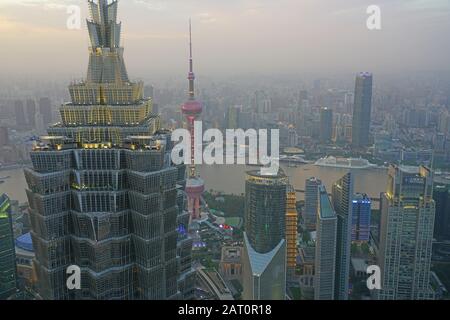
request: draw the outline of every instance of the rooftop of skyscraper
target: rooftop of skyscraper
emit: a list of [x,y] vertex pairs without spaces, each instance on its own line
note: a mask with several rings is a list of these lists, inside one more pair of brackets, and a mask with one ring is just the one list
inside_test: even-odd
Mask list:
[[319,185],[319,211],[320,217],[325,219],[329,218],[333,218],[337,215],[336,214],[329,197],[325,186],[321,185],[320,187]]
[[282,169],[279,169],[278,174],[276,175],[265,175],[263,174],[258,170],[247,171],[247,181],[249,181],[253,183],[262,184],[276,185],[277,184],[287,184],[288,182],[288,178]]
[[419,167],[415,166],[403,165],[399,165],[398,167],[400,171],[405,172],[403,173],[414,174],[418,174],[419,172]]

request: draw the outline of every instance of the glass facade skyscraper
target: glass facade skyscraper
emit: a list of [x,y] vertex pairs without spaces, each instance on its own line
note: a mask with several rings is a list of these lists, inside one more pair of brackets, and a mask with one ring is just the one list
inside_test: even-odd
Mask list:
[[282,171],[273,176],[262,175],[257,171],[247,172],[246,182],[245,205],[245,221],[243,267],[243,298],[250,300],[266,299],[271,300],[285,300],[286,286],[286,242],[285,238],[286,226],[286,210],[288,179]]
[[[159,116],[152,112],[152,101],[143,97],[143,83],[129,81],[123,57],[123,49],[120,45],[121,24],[117,22],[118,1],[88,1],[91,17],[87,23],[91,44],[89,51],[89,65],[86,80],[69,85],[71,101],[60,107],[62,123],[48,128],[48,135],[36,143],[31,154],[33,168],[25,170],[32,228],[31,233],[36,256],[35,262],[39,284],[39,293],[45,299],[166,299],[187,298],[192,295],[192,274],[190,264],[191,243],[186,233],[189,216],[184,210],[185,200],[182,190],[185,184],[185,166],[174,166],[169,159],[172,146],[169,132],[160,130]],[[71,264],[81,267],[81,289],[69,291],[66,285],[66,270]]]
[[353,198],[352,205],[353,209],[352,216],[352,241],[357,242],[368,242],[370,235],[371,211],[371,199],[365,194],[356,194]]
[[333,135],[333,113],[332,109],[328,108],[324,107],[326,108],[321,108],[320,113],[320,142],[322,143],[326,143],[331,142]]
[[318,202],[319,186],[323,183],[318,179],[313,177],[306,180],[305,185],[305,204],[304,208],[303,217],[305,225],[308,230],[315,230],[316,226],[316,219],[318,207]]
[[372,106],[372,93],[373,77],[371,73],[360,73],[356,78],[353,113],[352,128],[352,146],[356,148],[361,148],[369,145],[369,140]]
[[434,189],[433,197],[436,205],[435,215],[434,238],[440,241],[450,240],[450,191],[449,186],[445,185],[437,185]]
[[4,194],[0,196],[0,300],[9,299],[16,291],[17,286],[16,277],[16,262],[14,238],[12,220],[10,199]]
[[285,220],[288,179],[280,169],[279,174],[274,176],[264,175],[260,175],[259,171],[252,171],[247,173],[245,199],[245,231],[251,244],[256,251],[261,253],[265,253],[273,249],[281,240],[285,238]]
[[402,300],[433,299],[433,294],[430,285],[430,271],[435,210],[435,203],[432,198],[433,182],[433,175],[430,169],[423,167],[415,167],[391,165],[389,169],[387,190],[381,197],[381,220],[380,229],[379,262],[381,270],[381,290],[377,293],[380,300]]
[[348,173],[332,185],[332,198],[333,204],[337,217],[337,237],[336,260],[336,274],[335,297],[336,300],[348,300],[350,263],[351,245],[352,221],[352,204],[354,184],[353,173]]
[[317,219],[315,253],[314,297],[315,300],[335,300],[335,292],[336,264],[336,253],[337,245],[336,241],[337,237],[337,217],[326,189],[322,184],[319,188],[319,202],[317,214]]

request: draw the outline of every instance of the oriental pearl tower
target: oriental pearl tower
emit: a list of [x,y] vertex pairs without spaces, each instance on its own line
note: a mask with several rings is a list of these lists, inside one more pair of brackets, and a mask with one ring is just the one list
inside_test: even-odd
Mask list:
[[189,21],[190,54],[189,65],[189,72],[188,76],[189,84],[189,94],[188,99],[182,106],[182,113],[186,120],[186,127],[189,131],[191,136],[191,160],[190,160],[188,177],[185,190],[187,195],[188,203],[188,209],[191,221],[198,220],[201,216],[200,208],[202,195],[205,189],[204,181],[197,175],[194,158],[195,145],[194,132],[194,122],[199,119],[203,108],[202,103],[195,99],[195,86],[194,88],[195,75],[193,71],[192,38],[192,34],[191,21]]

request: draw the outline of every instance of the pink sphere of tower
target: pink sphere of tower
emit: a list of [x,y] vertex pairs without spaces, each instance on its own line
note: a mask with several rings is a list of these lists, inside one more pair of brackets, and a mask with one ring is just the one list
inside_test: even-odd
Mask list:
[[182,105],[182,110],[183,114],[187,115],[192,115],[197,116],[201,114],[203,109],[202,103],[196,100],[189,100]]
[[186,185],[186,193],[188,196],[188,210],[190,214],[191,221],[196,220],[201,218],[201,209],[200,211],[202,195],[205,190],[204,183],[202,179],[198,177],[192,177],[187,180]]

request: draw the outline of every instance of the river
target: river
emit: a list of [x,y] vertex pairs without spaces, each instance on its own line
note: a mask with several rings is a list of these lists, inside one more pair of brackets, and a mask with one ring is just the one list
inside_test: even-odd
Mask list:
[[[204,165],[199,167],[199,172],[201,176],[205,181],[206,190],[213,190],[231,194],[241,195],[245,190],[245,171],[259,169],[256,167],[249,167],[242,165],[218,165],[208,166]],[[318,177],[326,186],[328,191],[331,192],[331,187],[333,183],[344,175],[348,171],[345,169],[326,167],[319,167],[312,164],[309,164],[296,167],[290,167],[282,166],[295,189],[303,190],[305,186],[305,180],[311,177]],[[355,192],[366,193],[373,198],[379,198],[381,192],[386,189],[387,181],[387,170],[378,168],[354,170],[355,182]],[[27,201],[25,190],[26,186],[23,169],[0,170],[0,177],[10,176],[4,183],[0,184],[0,194],[7,193],[13,199],[18,200],[22,203]],[[303,199],[303,194],[298,194],[299,199]],[[379,207],[376,202],[373,207]]]
[[[256,167],[248,167],[241,165],[216,165],[214,166],[200,166],[199,171],[201,176],[205,181],[206,190],[212,190],[239,195],[245,192],[245,171],[259,169]],[[321,179],[330,194],[332,184],[348,172],[347,169],[327,167],[320,167],[313,164],[308,164],[295,167],[282,166],[291,183],[295,189],[301,190],[305,190],[305,180],[311,177],[315,177]],[[354,170],[355,184],[355,192],[365,193],[374,198],[380,198],[380,193],[386,191],[387,181],[387,169],[377,168],[370,168],[368,169],[360,169]],[[298,193],[298,199],[302,200],[304,197],[303,193]],[[375,203],[373,207],[377,208],[379,204]]]

